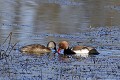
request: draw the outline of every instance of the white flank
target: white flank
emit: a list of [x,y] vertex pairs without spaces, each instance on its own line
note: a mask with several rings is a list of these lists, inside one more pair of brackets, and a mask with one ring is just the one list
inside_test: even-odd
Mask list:
[[88,57],[89,53],[88,55],[89,51],[88,49],[83,49],[81,50],[74,50],[75,54],[76,52],[75,56]]

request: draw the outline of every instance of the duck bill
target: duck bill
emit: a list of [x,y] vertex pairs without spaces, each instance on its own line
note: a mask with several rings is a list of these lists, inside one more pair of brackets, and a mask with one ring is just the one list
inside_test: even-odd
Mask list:
[[64,49],[58,48],[57,53],[60,54],[64,54]]
[[57,53],[60,54],[60,50],[62,49],[58,48]]

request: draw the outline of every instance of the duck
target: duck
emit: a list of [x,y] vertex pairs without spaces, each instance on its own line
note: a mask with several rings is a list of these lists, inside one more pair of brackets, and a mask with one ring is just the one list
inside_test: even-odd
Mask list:
[[69,45],[70,44],[66,41],[62,41],[58,44],[58,48],[59,47],[57,51],[59,55],[60,54],[69,55],[73,55],[83,57],[88,57],[90,55],[96,55],[100,54],[94,47],[86,46],[82,46],[78,45],[70,48]]
[[49,53],[54,52],[55,54],[56,50],[56,43],[53,41],[49,41],[46,48],[44,45],[38,44],[32,44],[24,46],[19,49],[20,51],[20,52],[24,53],[37,54]]

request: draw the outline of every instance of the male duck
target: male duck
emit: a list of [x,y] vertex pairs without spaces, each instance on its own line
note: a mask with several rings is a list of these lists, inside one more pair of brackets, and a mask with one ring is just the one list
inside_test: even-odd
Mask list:
[[76,56],[87,57],[90,55],[98,55],[99,53],[96,49],[92,47],[82,46],[75,46],[70,49],[69,46],[68,42],[66,41],[61,41],[58,46],[59,46],[58,53],[61,53],[62,52],[66,55],[71,55],[72,54]]
[[46,48],[44,45],[36,44],[27,45],[20,48],[20,51],[23,53],[32,53],[39,54],[46,53],[55,52],[56,50],[56,43],[54,41],[50,41],[50,43],[49,41]]

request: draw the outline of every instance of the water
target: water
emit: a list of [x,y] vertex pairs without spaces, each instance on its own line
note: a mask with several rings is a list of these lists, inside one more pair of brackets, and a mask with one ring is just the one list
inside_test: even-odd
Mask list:
[[[119,21],[120,11],[119,0],[85,0],[87,1],[81,0],[43,0],[45,1],[39,0],[0,0],[0,45],[1,43],[0,49],[7,50],[9,40],[3,46],[2,44],[5,40],[9,33],[11,32],[13,33],[11,43],[13,45],[17,43],[14,48],[17,49],[10,52],[11,46],[6,54],[10,56],[4,55],[2,50],[3,56],[0,56],[0,80],[120,80],[120,36],[119,38],[120,32],[120,25]],[[21,47],[28,44],[39,43],[47,46],[47,42],[52,40],[57,43],[62,40],[68,40],[71,46],[78,45],[94,46],[101,54],[97,56],[91,56],[85,59],[81,58],[69,57],[71,58],[65,58],[61,56],[52,54],[48,55],[46,54],[42,56],[31,55],[23,54],[17,50]]]

